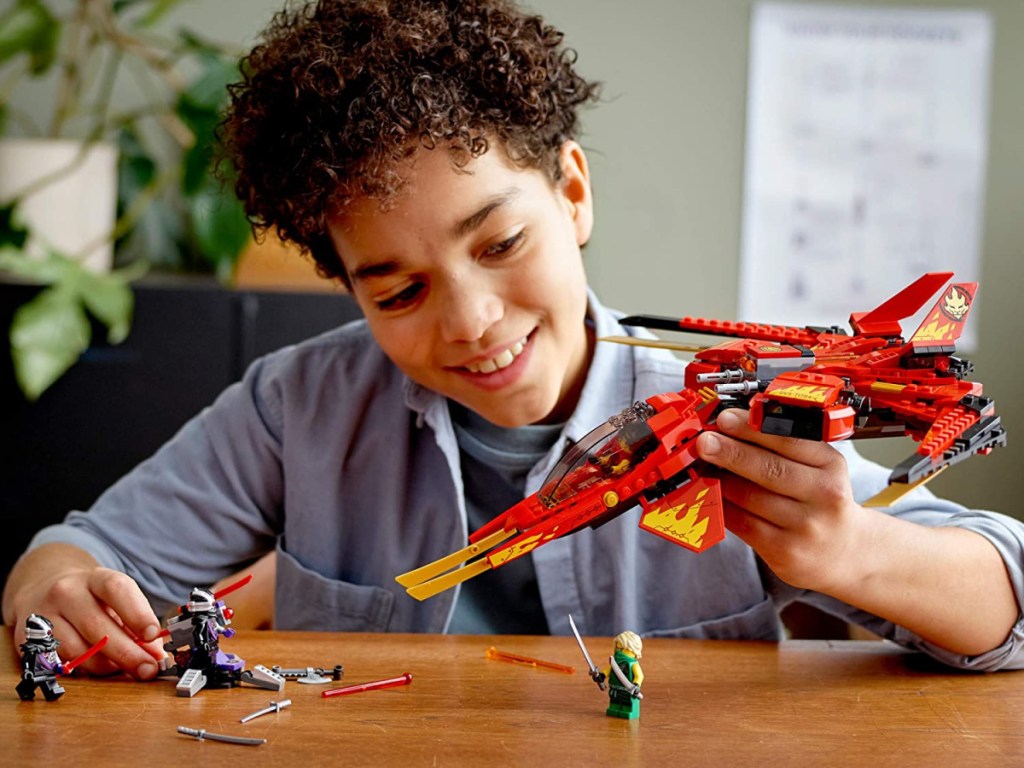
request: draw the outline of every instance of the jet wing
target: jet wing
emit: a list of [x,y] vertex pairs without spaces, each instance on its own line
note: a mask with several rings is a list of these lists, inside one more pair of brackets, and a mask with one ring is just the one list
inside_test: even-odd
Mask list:
[[894,468],[890,476],[888,487],[867,502],[865,506],[889,506],[906,493],[934,478],[939,472],[976,454],[988,454],[994,447],[1006,445],[1006,432],[994,410],[994,403],[988,398],[971,395],[963,398],[957,406],[947,409],[933,424],[913,454]]
[[651,503],[641,498],[642,514],[638,527],[697,553],[705,551],[722,541],[725,536],[725,530],[720,482],[717,478],[700,476],[690,469],[691,480]]

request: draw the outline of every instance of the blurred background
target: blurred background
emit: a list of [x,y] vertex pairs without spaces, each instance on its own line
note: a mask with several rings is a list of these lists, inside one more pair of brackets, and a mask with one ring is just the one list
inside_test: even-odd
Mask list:
[[[736,319],[739,314],[750,32],[753,0],[534,0],[527,4],[565,32],[584,76],[604,82],[602,103],[584,114],[583,144],[588,153],[596,197],[596,230],[585,254],[590,280],[605,303],[627,312]],[[16,384],[6,349],[0,367],[0,471],[4,524],[15,532],[3,554],[5,570],[34,528],[70,505],[85,506],[113,478],[169,437],[180,423],[238,375],[253,356],[328,327],[355,314],[348,301],[315,282],[309,267],[271,249],[262,269],[249,268],[249,246],[230,221],[220,233],[208,220],[230,212],[193,177],[189,190],[176,177],[172,197],[203,198],[208,218],[182,218],[175,237],[122,243],[154,261],[160,248],[176,253],[224,247],[224,258],[205,261],[202,253],[175,265],[173,253],[141,280],[130,272],[136,303],[133,329],[125,343],[117,346],[117,299],[108,311],[88,307],[91,335],[82,361],[31,401]],[[1024,404],[1014,399],[1024,351],[1017,314],[1024,270],[1024,4],[1018,0],[880,0],[864,5],[835,1],[826,5],[887,9],[939,9],[984,11],[992,21],[992,40],[978,273],[980,301],[970,320],[977,334],[974,375],[995,399],[1009,433],[1009,447],[951,468],[930,486],[943,496],[1020,517],[1024,486],[1017,445],[1024,425]],[[210,62],[249,47],[280,4],[279,0],[187,0],[175,3],[113,3],[127,14],[152,14],[145,33],[176,40],[182,81],[170,84],[155,76],[177,106],[176,115],[195,135],[203,134],[203,109],[215,106],[224,74]],[[54,72],[12,89],[3,77],[13,64],[0,51],[0,87],[5,88],[6,136],[27,135],[29,124],[46,125],[61,86]],[[140,151],[138,189],[146,189],[166,156],[183,152],[172,137],[158,136],[166,120],[141,126],[139,141],[152,140],[152,159]],[[38,295],[39,276],[20,274],[0,294],[0,322],[6,331],[20,305]],[[111,78],[111,104],[149,98],[144,79],[130,74]],[[912,443],[896,439],[860,443],[865,453],[890,465],[910,454]],[[830,322],[846,327],[850,311],[868,310],[906,284],[896,277],[870,304],[837,307]],[[52,0],[54,11],[73,17],[78,2]],[[0,15],[30,5],[29,0],[0,0]],[[185,162],[184,175],[206,173],[204,162]],[[171,201],[162,216],[180,215],[182,203]],[[184,227],[210,230],[201,243]],[[115,269],[130,260],[114,255]],[[23,523],[25,508],[39,512]]]

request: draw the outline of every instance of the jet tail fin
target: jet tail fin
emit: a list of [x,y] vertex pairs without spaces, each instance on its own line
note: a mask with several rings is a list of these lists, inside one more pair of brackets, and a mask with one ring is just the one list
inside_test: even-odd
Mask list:
[[935,292],[953,276],[953,272],[926,273],[892,297],[871,311],[851,314],[850,323],[855,333],[866,336],[898,337],[903,335],[900,321],[915,314]]
[[961,334],[978,288],[977,282],[951,284],[945,291],[908,342],[913,345],[915,352],[937,351],[950,352],[955,349],[955,343]]

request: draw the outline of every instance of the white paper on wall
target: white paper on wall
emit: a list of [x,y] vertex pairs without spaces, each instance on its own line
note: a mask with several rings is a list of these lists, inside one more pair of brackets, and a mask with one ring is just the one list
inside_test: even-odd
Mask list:
[[[927,271],[955,271],[957,280],[978,280],[982,226],[992,28],[990,16],[983,11],[882,8],[764,2],[755,6],[751,25],[743,227],[739,308],[741,320],[787,324],[844,325],[850,311],[868,311]],[[970,322],[958,346],[967,351],[975,346],[976,332]],[[908,336],[916,326],[908,319],[903,328]]]

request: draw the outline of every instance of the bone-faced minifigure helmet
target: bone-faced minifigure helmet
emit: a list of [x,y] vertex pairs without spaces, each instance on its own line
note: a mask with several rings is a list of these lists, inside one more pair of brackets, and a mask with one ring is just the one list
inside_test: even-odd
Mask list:
[[188,601],[186,607],[190,612],[195,613],[209,612],[214,608],[215,600],[213,594],[209,590],[197,587],[192,590]]
[[46,617],[35,614],[30,614],[25,623],[26,637],[29,640],[53,640],[53,625]]

